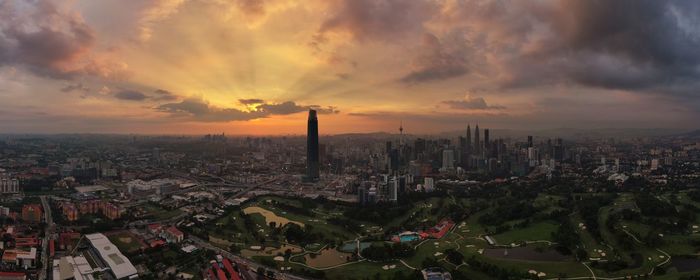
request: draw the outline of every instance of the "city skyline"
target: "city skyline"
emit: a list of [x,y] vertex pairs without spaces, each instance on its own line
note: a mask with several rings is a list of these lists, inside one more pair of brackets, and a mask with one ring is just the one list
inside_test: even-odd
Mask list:
[[697,87],[700,83],[700,32],[696,26],[700,4],[695,2],[621,1],[541,1],[536,3],[456,0],[432,1],[341,1],[266,1],[256,0],[222,1],[171,0],[125,3],[121,1],[39,1],[0,1],[0,133],[76,133],[203,134],[224,132],[228,135],[304,135],[306,111],[314,108],[324,120],[318,131],[322,135],[377,132],[396,133],[401,122],[409,134],[430,134],[464,130],[467,123],[498,129],[540,130],[562,128],[657,128],[695,130],[700,116]]

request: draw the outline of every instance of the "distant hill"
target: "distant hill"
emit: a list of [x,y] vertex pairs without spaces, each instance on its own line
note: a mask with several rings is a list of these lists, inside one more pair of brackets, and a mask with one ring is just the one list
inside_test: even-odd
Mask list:
[[683,136],[692,137],[700,137],[700,129],[692,131],[691,131],[684,134],[683,135]]

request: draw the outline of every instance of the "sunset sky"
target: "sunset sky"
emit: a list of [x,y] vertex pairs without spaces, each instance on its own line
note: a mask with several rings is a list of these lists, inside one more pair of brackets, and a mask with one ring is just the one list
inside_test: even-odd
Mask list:
[[468,122],[494,128],[515,129],[579,128],[699,128],[700,105],[700,1],[592,1],[350,0],[171,0],[149,1],[101,0],[57,1],[39,0],[0,0],[0,133],[64,133],[69,132],[168,134],[304,134],[308,108],[318,108],[320,133],[396,131],[401,121],[408,133],[431,133],[463,129]]

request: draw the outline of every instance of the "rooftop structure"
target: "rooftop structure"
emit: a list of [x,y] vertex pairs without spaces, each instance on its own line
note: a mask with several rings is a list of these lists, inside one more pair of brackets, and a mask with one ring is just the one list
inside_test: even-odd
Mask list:
[[132,279],[138,277],[136,268],[132,264],[117,248],[106,236],[100,233],[93,234],[89,234],[84,236],[90,243],[97,255],[106,265],[111,271],[114,277],[118,279]]
[[9,250],[5,250],[2,256],[2,263],[12,263],[18,266],[26,268],[34,268],[37,256],[37,248],[32,248],[28,251],[21,250],[15,249]]
[[54,280],[65,280],[69,279],[82,280],[94,280],[92,273],[96,271],[91,267],[87,260],[84,256],[66,256],[59,259],[53,260],[53,270],[52,274]]
[[26,278],[26,274],[22,272],[0,272],[0,280],[25,280]]

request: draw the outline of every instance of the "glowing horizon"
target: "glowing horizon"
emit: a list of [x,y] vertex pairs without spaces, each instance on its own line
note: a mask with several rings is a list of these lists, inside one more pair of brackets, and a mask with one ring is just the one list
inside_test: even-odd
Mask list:
[[700,118],[700,101],[696,90],[700,80],[700,30],[691,23],[699,21],[700,3],[643,1],[630,3],[630,9],[615,8],[622,3],[583,1],[514,2],[458,0],[338,0],[328,1],[258,0],[60,1],[42,0],[34,2],[0,0],[0,133],[79,133],[196,134],[267,135],[304,134],[307,109],[318,108],[321,134],[386,131],[394,133],[401,121],[410,133],[433,133],[463,129],[469,121],[494,128],[515,129],[634,127],[697,128],[696,120]]

